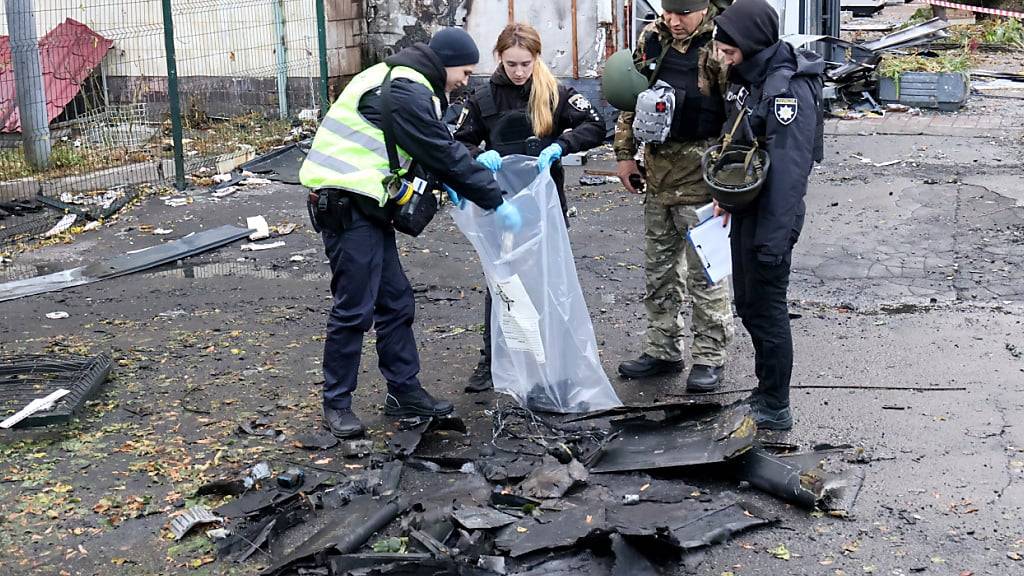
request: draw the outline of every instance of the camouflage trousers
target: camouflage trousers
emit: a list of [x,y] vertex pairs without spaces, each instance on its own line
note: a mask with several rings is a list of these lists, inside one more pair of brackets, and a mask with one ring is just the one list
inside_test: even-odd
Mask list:
[[645,204],[645,261],[646,293],[644,299],[648,322],[645,352],[660,360],[682,360],[684,348],[684,323],[682,310],[687,294],[692,305],[693,343],[691,353],[692,363],[720,367],[726,363],[726,350],[734,335],[729,286],[725,281],[709,286],[701,262],[686,238],[687,231],[697,224],[696,205],[663,205],[648,200]]

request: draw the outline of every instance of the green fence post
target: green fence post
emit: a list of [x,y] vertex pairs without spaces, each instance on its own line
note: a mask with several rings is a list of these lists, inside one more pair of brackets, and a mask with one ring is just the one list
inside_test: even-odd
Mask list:
[[162,0],[164,33],[167,65],[168,97],[171,120],[174,155],[175,187],[179,190],[185,189],[186,185],[184,167],[183,132],[175,52],[174,33],[171,0]]
[[330,106],[328,91],[328,67],[326,37],[326,18],[325,13],[324,0],[315,0],[316,10],[318,45],[320,76],[320,95],[321,99],[320,114],[322,118]]

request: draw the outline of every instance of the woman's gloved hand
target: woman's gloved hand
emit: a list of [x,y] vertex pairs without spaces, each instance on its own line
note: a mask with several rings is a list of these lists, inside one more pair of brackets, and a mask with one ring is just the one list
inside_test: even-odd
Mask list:
[[506,201],[497,207],[495,212],[498,217],[500,227],[503,231],[508,232],[516,233],[521,229],[522,221],[519,210],[513,205]]
[[502,162],[501,154],[494,150],[489,150],[475,157],[477,162],[478,162],[493,172],[497,171],[501,168]]
[[564,152],[560,144],[556,143],[552,143],[541,151],[538,157],[538,171],[542,172],[550,168],[551,165],[556,161],[561,158]]

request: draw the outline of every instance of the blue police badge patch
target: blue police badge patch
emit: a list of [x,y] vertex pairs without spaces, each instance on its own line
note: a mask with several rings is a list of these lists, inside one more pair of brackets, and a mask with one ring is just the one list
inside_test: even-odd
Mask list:
[[790,98],[776,97],[774,103],[774,110],[775,116],[779,123],[783,125],[787,125],[793,122],[796,117],[798,110],[798,99],[794,98]]

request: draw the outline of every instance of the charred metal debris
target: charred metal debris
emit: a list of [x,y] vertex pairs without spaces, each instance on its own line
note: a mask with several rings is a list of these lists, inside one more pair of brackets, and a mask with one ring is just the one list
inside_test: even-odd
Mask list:
[[747,404],[722,405],[705,399],[624,407],[582,416],[542,417],[509,401],[500,401],[473,430],[459,417],[402,419],[386,432],[387,440],[332,441],[317,432],[294,437],[295,446],[343,456],[336,470],[293,462],[260,463],[199,487],[197,495],[225,498],[219,508],[185,510],[168,523],[175,537],[214,538],[221,562],[259,562],[264,576],[309,575],[444,575],[659,574],[672,563],[700,564],[704,549],[726,542],[736,534],[781,521],[778,514],[789,506],[775,506],[758,491],[800,508],[840,518],[849,516],[864,479],[865,452],[849,446],[820,446],[803,453],[794,445],[760,440]]

